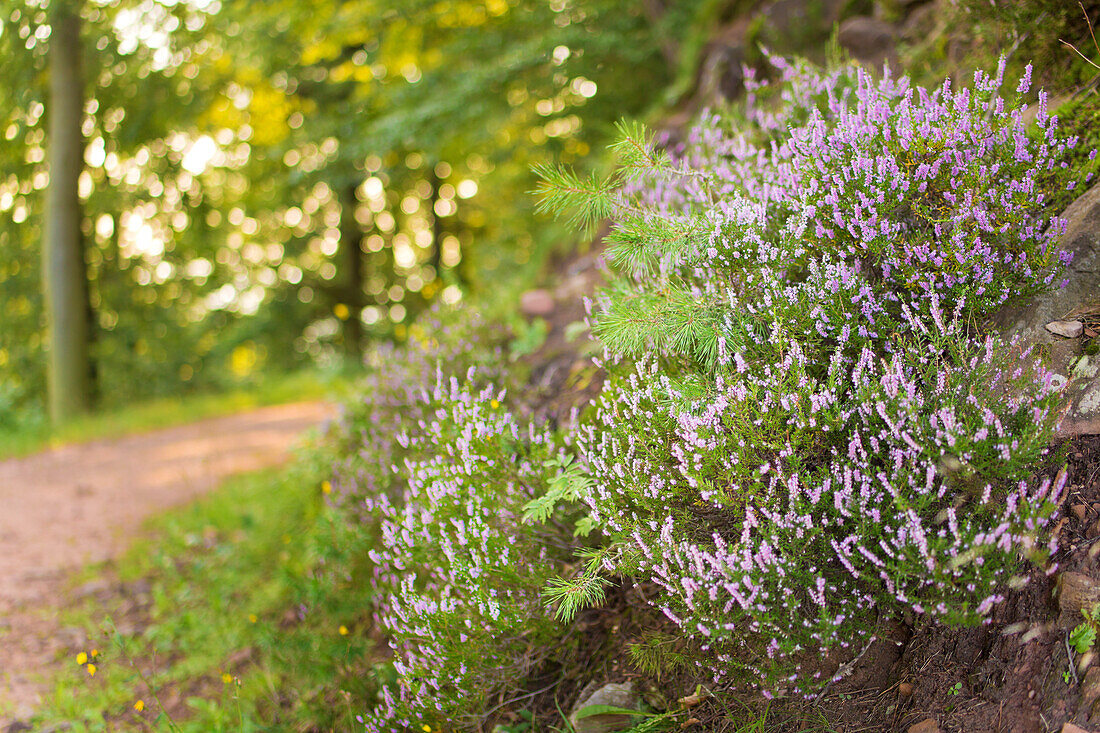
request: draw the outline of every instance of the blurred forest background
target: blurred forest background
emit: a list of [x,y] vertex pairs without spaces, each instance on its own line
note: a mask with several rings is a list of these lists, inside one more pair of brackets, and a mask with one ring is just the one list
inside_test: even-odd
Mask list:
[[0,94],[0,427],[32,429],[86,412],[156,396],[241,387],[271,374],[357,363],[371,341],[404,339],[410,323],[436,300],[451,303],[491,286],[498,297],[526,278],[567,235],[548,221],[533,227],[532,165],[553,160],[585,167],[621,116],[643,115],[671,83],[675,39],[707,9],[700,0],[675,3],[551,0],[346,0],[321,3],[233,0],[6,0],[0,4],[0,49],[6,81]]
[[[903,18],[907,1],[821,0],[772,4],[755,16],[753,0],[331,0],[324,2],[221,0],[0,0],[0,56],[4,71],[0,126],[0,434],[44,434],[77,416],[154,398],[254,388],[288,374],[333,373],[358,365],[370,343],[405,340],[410,324],[434,302],[470,301],[506,314],[555,252],[571,248],[577,235],[534,211],[534,167],[551,161],[584,171],[604,167],[615,120],[631,118],[682,124],[702,101],[728,98],[739,90],[738,64],[756,65],[764,47],[780,53],[821,53],[838,22],[862,13]],[[902,62],[916,78],[988,62],[1009,47],[1010,70],[1033,58],[1041,76],[1077,61],[1058,38],[1084,39],[1078,6],[1071,2],[1008,3],[967,1],[906,31]],[[738,16],[752,17],[742,56],[726,59],[713,30]],[[725,59],[717,73],[704,59]],[[1030,33],[1039,18],[1049,33]]]

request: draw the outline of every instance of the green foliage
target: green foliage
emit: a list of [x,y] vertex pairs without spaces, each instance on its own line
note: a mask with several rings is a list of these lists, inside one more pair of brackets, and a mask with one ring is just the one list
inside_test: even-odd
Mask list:
[[[592,485],[591,478],[585,474],[580,464],[574,463],[574,456],[568,455],[548,461],[544,467],[552,469],[557,468],[561,470],[550,480],[547,491],[524,506],[523,521],[529,524],[536,524],[545,522],[553,515],[562,511],[564,505],[576,505]],[[582,531],[582,520],[578,520],[576,535],[586,535],[592,530],[587,523],[583,526],[587,531]]]
[[596,224],[611,215],[613,200],[612,195],[617,179],[602,177],[594,173],[584,177],[570,168],[540,164],[532,167],[541,180],[535,193],[539,196],[538,211],[569,212],[569,222],[591,231]]
[[[85,238],[95,332],[93,358],[100,404],[112,408],[135,398],[244,387],[265,369],[282,370],[351,357],[369,340],[408,339],[410,323],[434,302],[480,292],[506,300],[538,271],[550,250],[569,239],[562,227],[533,225],[527,192],[533,184],[530,165],[555,157],[588,168],[588,152],[602,143],[614,118],[651,106],[669,77],[659,48],[681,32],[676,20],[698,3],[681,3],[660,19],[644,17],[642,2],[537,3],[491,2],[345,2],[295,6],[227,0],[214,13],[204,6],[112,0],[79,4],[85,30],[84,59],[89,81],[84,180]],[[45,169],[44,105],[49,4],[3,3],[0,55],[6,70],[0,151],[6,178],[0,177],[0,345],[0,421],[28,425],[42,422],[43,360],[39,254]]]
[[686,668],[691,664],[692,657],[684,642],[683,638],[662,632],[646,632],[640,641],[631,644],[627,649],[632,663],[641,673],[655,677],[659,681],[664,674],[673,674]]
[[1083,622],[1077,625],[1069,635],[1069,644],[1079,653],[1085,653],[1092,648],[1100,631],[1100,604],[1096,604],[1090,611],[1082,610]]
[[582,548],[577,551],[577,557],[584,562],[580,570],[573,578],[555,577],[549,580],[544,587],[543,596],[555,610],[556,618],[561,622],[571,622],[580,610],[602,604],[606,598],[606,590],[613,582],[607,577],[614,569],[629,566],[627,547],[620,545],[609,545],[597,548]]
[[643,716],[650,717],[654,714],[642,712],[638,710],[623,708],[611,705],[601,704],[593,704],[584,707],[577,711],[574,717],[579,720],[599,715],[620,715]]

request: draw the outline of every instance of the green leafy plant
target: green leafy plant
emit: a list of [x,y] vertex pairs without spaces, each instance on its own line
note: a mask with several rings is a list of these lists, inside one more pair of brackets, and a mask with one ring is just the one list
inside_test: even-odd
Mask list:
[[1071,631],[1069,637],[1069,643],[1077,653],[1083,654],[1091,649],[1095,643],[1100,629],[1100,604],[1096,604],[1089,610],[1081,610],[1084,620]]
[[665,674],[673,673],[689,667],[692,657],[682,637],[660,632],[647,632],[642,639],[628,646],[628,653],[632,662],[638,670],[659,680]]

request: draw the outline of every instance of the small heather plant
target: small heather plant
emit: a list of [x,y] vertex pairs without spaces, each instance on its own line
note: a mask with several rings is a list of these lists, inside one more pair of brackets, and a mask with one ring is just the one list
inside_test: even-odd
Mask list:
[[[1039,560],[1054,544],[1043,544],[1043,529],[1060,504],[1064,480],[1035,477],[1058,419],[1058,396],[1037,356],[984,332],[983,323],[1003,303],[1055,287],[1066,258],[1055,247],[1065,222],[1046,213],[1038,180],[1074,178],[1061,166],[1076,140],[1062,138],[1041,94],[1033,128],[1024,123],[1024,105],[998,97],[1002,74],[976,74],[973,88],[925,90],[888,75],[879,81],[852,67],[826,72],[776,59],[780,83],[751,82],[747,108],[740,117],[706,116],[681,150],[661,151],[638,126],[623,125],[619,170],[607,180],[582,180],[566,172],[543,170],[544,206],[579,211],[578,218],[615,217],[606,255],[620,276],[595,304],[594,329],[607,347],[612,377],[577,442],[591,478],[581,496],[614,543],[615,571],[652,582],[661,590],[654,603],[699,649],[696,663],[719,682],[760,684],[766,693],[820,688],[874,636],[884,617],[906,609],[951,623],[982,623],[1010,585],[1020,554]],[[551,597],[595,600],[593,571],[551,587]],[[1026,76],[1016,88],[1018,99],[1029,91]]]
[[556,645],[561,631],[540,595],[542,587],[565,565],[570,549],[568,542],[550,525],[523,526],[524,507],[546,486],[561,453],[553,434],[523,426],[502,404],[504,395],[491,386],[475,391],[455,378],[441,379],[428,397],[430,417],[414,431],[396,435],[397,443],[415,449],[420,457],[396,468],[405,486],[396,502],[384,493],[367,499],[367,508],[381,520],[381,542],[369,556],[376,569],[377,623],[389,634],[402,684],[396,692],[385,688],[383,702],[368,721],[368,730],[391,730],[395,724],[408,726],[425,719],[441,722],[476,721],[490,695],[515,689]]
[[550,486],[557,467],[566,462],[557,434],[528,425],[509,402],[507,389],[519,379],[504,354],[505,335],[479,319],[452,312],[413,327],[408,344],[379,352],[358,392],[360,397],[347,407],[336,438],[340,456],[328,487],[332,526],[339,545],[328,553],[320,572],[344,577],[344,583],[372,588],[363,601],[372,605],[375,627],[390,640],[397,682],[381,685],[379,704],[359,717],[368,730],[389,731],[478,721],[489,696],[517,689],[548,653],[560,646],[561,629],[540,591],[564,566],[571,552],[572,516],[555,502],[542,501],[537,509],[527,507]]

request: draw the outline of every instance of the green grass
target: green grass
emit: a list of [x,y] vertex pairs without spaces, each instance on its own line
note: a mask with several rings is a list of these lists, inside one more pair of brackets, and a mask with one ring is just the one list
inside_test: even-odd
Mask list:
[[268,377],[255,385],[218,393],[207,393],[154,399],[82,417],[52,428],[44,423],[12,427],[0,425],[0,459],[24,456],[47,448],[105,438],[110,438],[182,424],[205,418],[226,415],[257,407],[329,397],[346,392],[351,381],[342,374],[310,370]]
[[[317,550],[337,541],[322,498],[323,461],[316,452],[285,469],[240,476],[193,506],[167,514],[149,524],[151,539],[139,543],[113,568],[90,568],[89,576],[117,577],[122,586],[140,591],[86,599],[65,612],[62,624],[87,630],[90,648],[72,651],[57,664],[53,694],[34,723],[44,727],[64,721],[75,731],[143,730],[216,731],[348,730],[356,727],[354,716],[375,694],[371,661],[378,660],[377,643],[369,638],[369,585],[325,577]],[[95,676],[90,676],[74,655],[97,649]],[[133,709],[139,699],[145,710]]]

